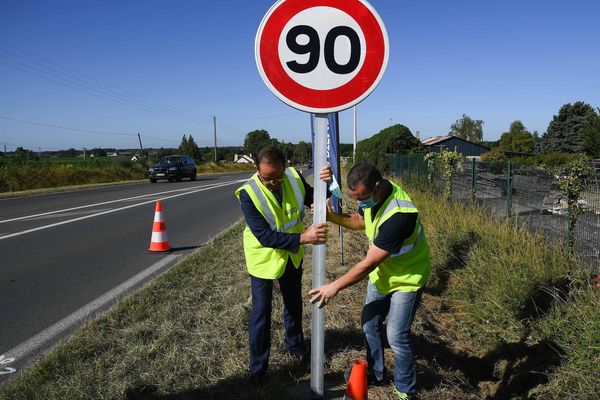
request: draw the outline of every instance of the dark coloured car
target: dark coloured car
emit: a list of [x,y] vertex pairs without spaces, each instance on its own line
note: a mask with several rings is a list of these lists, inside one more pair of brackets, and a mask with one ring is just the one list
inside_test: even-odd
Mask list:
[[189,178],[194,182],[196,179],[197,171],[195,163],[191,157],[184,155],[173,155],[164,157],[156,164],[152,165],[148,170],[148,176],[151,183],[156,183],[158,179],[166,179],[170,181],[180,181],[184,178]]

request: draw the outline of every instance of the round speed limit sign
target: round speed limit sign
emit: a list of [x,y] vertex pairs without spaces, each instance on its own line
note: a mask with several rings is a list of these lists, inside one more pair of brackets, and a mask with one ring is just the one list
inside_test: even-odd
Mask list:
[[255,57],[261,77],[270,90],[281,100],[294,108],[313,113],[331,113],[349,108],[366,98],[374,89],[381,79],[387,65],[389,50],[387,33],[381,18],[368,2],[363,0],[282,0],[271,7],[260,24],[255,41]]

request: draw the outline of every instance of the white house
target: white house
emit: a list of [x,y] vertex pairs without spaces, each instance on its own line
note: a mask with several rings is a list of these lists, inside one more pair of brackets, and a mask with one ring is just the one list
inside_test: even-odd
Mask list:
[[254,161],[252,157],[248,155],[242,155],[234,154],[234,160],[232,160],[236,163],[249,164],[254,164]]

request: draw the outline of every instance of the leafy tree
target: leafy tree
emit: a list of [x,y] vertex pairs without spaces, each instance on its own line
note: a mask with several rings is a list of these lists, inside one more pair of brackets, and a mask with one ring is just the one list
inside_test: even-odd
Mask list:
[[341,157],[351,157],[353,153],[353,147],[354,147],[352,143],[340,143],[340,145],[339,152]]
[[35,160],[39,159],[38,155],[34,152],[30,150],[27,150],[22,147],[17,147],[14,153],[15,157],[18,161],[23,162]]
[[[600,158],[600,116],[597,116],[589,122],[583,125],[582,130],[582,135],[584,146],[585,152],[590,156],[596,158]],[[600,113],[600,109],[597,109],[599,114]]]
[[389,171],[389,156],[412,153],[424,153],[425,149],[423,145],[411,132],[405,125],[397,124],[384,129],[368,139],[362,140],[357,143],[356,155],[357,161],[367,162],[373,164],[381,171]]
[[462,118],[458,120],[454,123],[451,126],[449,134],[474,142],[481,142],[483,139],[483,120],[475,120],[471,118],[467,115],[463,114]]
[[72,148],[67,149],[69,150],[61,150],[56,153],[57,156],[60,157],[76,157],[79,153],[76,149]]
[[91,153],[96,157],[105,157],[107,156],[107,152],[104,149],[100,148],[95,148],[91,150]]
[[557,152],[578,153],[585,152],[586,141],[584,138],[584,128],[587,126],[594,126],[594,122],[599,116],[590,105],[580,101],[572,104],[570,103],[563,105],[560,109],[558,115],[555,115],[549,125],[546,133],[543,137],[540,144],[540,149],[542,153]]
[[509,131],[502,134],[500,139],[499,148],[504,151],[508,151],[524,153],[533,153],[535,140],[533,135],[528,131],[521,121],[516,120],[510,126]]
[[264,147],[269,145],[273,145],[277,144],[277,140],[271,139],[269,133],[265,130],[256,130],[248,133],[244,141],[244,150],[246,154],[251,154],[254,158],[259,150]]
[[200,162],[202,161],[202,155],[200,150],[194,139],[190,133],[189,137],[183,136],[181,143],[178,149],[179,152],[184,155],[187,155],[193,158],[195,161]]
[[312,145],[304,141],[300,141],[294,148],[294,153],[295,161],[301,164],[306,164],[311,159]]

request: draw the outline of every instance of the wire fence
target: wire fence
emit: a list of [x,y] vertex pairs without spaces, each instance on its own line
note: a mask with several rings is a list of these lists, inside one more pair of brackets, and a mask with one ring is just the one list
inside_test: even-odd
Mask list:
[[[558,178],[548,171],[512,163],[488,162],[469,160],[461,163],[452,180],[452,200],[473,203],[496,215],[513,219],[516,224],[522,225],[533,231],[540,232],[551,240],[561,242],[565,247],[569,239],[568,221],[570,212],[566,197],[560,192]],[[578,205],[583,212],[578,218],[574,233],[574,249],[582,258],[584,262],[596,271],[600,270],[600,178],[597,173],[594,178],[590,179],[581,195]],[[438,170],[430,171],[426,162],[421,155],[404,155],[390,157],[390,169],[392,174],[405,182],[427,186],[439,195],[443,195],[445,190],[445,182]]]

